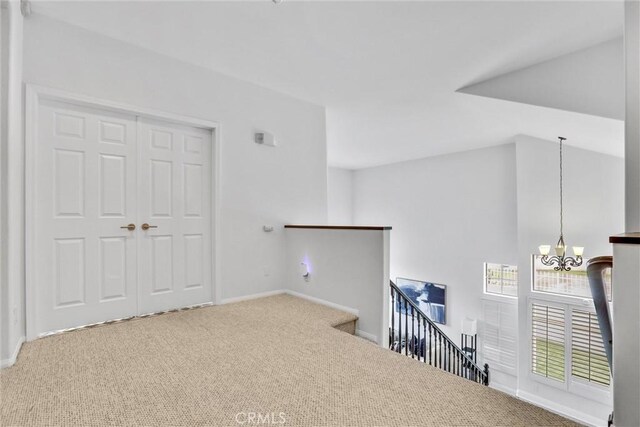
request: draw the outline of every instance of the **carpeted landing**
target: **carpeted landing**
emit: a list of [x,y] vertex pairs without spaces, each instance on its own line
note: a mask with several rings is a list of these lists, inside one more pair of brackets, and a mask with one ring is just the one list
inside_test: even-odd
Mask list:
[[568,420],[499,392],[421,364],[331,327],[353,320],[352,315],[287,295],[280,295],[239,303],[198,309],[72,332],[25,343],[15,366],[0,371],[1,426],[55,425],[92,426],[112,425],[179,426],[237,426],[241,425],[332,426],[549,426],[574,425]]

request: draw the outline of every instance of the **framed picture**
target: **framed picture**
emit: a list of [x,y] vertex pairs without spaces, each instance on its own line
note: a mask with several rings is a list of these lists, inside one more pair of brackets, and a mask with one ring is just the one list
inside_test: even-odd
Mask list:
[[[407,296],[411,301],[415,303],[426,316],[433,321],[440,324],[446,324],[446,285],[438,284],[430,282],[401,278],[396,278],[396,284]],[[401,308],[400,302],[396,301],[395,312],[407,313],[407,308],[403,306]]]

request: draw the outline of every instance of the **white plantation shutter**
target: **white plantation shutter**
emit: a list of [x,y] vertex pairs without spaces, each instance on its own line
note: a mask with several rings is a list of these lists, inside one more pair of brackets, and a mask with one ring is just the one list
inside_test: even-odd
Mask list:
[[517,347],[517,305],[512,303],[489,300],[483,300],[483,320],[481,324],[480,335],[482,356],[483,363],[488,363],[491,370],[496,370],[516,375]]
[[545,377],[560,381],[565,381],[565,312],[564,308],[537,303],[531,305],[532,346],[531,363],[532,372]]
[[608,362],[606,356],[596,315],[590,312],[579,310],[573,310],[572,315],[571,366],[571,376],[606,386],[610,385],[610,375]]

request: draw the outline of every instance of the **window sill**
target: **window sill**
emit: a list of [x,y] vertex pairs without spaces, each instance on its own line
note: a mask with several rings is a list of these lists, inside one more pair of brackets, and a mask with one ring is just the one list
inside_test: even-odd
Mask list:
[[487,293],[483,293],[482,297],[480,298],[483,300],[499,302],[504,303],[516,305],[518,301],[518,298],[516,297],[504,295],[492,294]]

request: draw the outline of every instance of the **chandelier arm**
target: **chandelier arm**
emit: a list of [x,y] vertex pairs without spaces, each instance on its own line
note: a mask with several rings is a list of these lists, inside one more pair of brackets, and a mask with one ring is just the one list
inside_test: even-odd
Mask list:
[[547,266],[554,266],[552,265],[557,264],[561,263],[561,258],[557,256],[553,256],[549,257],[548,255],[543,255],[540,260],[543,264]]
[[572,267],[577,267],[581,265],[582,265],[582,257],[577,257],[575,258],[571,257],[567,257],[566,256],[565,261],[566,264],[571,266]]

